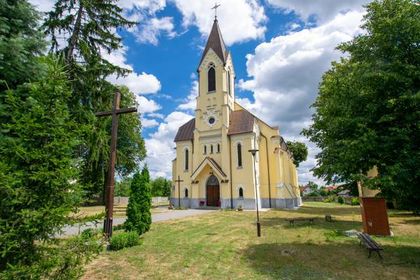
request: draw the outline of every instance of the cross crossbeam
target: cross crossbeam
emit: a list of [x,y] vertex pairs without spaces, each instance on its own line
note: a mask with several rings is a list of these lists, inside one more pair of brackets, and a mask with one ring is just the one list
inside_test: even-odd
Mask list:
[[104,222],[104,232],[107,238],[112,237],[113,211],[114,196],[115,176],[115,168],[117,148],[118,119],[118,116],[121,114],[137,112],[137,108],[125,108],[121,109],[119,108],[120,104],[121,94],[117,91],[114,97],[113,107],[111,111],[103,112],[97,112],[95,115],[98,117],[112,116],[112,121],[110,153],[110,160],[109,162],[107,176],[105,180],[105,190],[106,216]]

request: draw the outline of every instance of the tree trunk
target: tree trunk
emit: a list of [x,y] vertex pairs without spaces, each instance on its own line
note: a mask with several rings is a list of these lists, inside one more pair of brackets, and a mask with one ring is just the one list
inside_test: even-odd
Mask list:
[[68,47],[67,53],[66,55],[67,61],[70,61],[73,56],[74,49],[78,40],[80,31],[81,29],[81,23],[83,11],[83,6],[82,1],[80,1],[79,10],[78,8],[77,16],[74,28],[74,31],[72,35],[71,36],[70,41]]

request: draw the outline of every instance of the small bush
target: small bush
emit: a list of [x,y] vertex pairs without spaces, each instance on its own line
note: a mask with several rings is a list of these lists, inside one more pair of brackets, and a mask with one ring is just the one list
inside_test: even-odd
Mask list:
[[334,195],[330,195],[332,196],[329,196],[323,200],[323,202],[328,203],[335,202],[336,197]]
[[352,205],[359,205],[360,203],[359,202],[359,198],[358,197],[354,197],[353,199],[352,197],[351,204]]
[[344,204],[344,200],[343,197],[339,196],[337,200],[338,203],[343,204]]
[[134,232],[124,232],[117,234],[113,235],[110,240],[110,250],[116,251],[124,248],[131,247],[135,246],[139,244],[139,237],[138,233],[133,231]]

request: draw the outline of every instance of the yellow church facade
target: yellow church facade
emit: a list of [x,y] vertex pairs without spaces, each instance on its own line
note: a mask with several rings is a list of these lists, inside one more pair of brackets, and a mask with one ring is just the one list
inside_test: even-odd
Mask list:
[[[173,181],[171,196],[171,202],[174,207],[195,208],[202,208],[209,207],[255,209],[257,200],[260,208],[293,208],[302,205],[298,185],[297,169],[293,163],[292,155],[288,149],[284,139],[280,136],[278,127],[272,127],[239,105],[235,100],[234,84],[235,72],[231,54],[226,48],[216,18],[211,31],[198,68],[199,84],[199,91],[196,104],[195,117],[180,127],[175,138],[176,148],[176,157],[173,161],[172,173]],[[255,159],[248,150],[258,149]]]

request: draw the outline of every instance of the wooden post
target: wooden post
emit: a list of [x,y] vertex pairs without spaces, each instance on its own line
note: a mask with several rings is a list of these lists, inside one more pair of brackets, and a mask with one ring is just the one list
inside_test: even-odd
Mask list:
[[178,179],[174,181],[178,183],[178,205],[179,209],[181,207],[180,202],[180,183],[184,181],[182,180],[181,180],[179,175],[178,174]]
[[114,194],[115,176],[115,168],[117,149],[118,120],[118,116],[121,114],[128,113],[137,112],[137,108],[131,108],[119,109],[121,96],[119,91],[115,93],[112,111],[104,112],[99,112],[95,114],[98,117],[108,116],[112,116],[111,142],[110,147],[110,158],[108,168],[107,176],[105,182],[105,192],[106,216],[104,222],[104,232],[107,238],[112,237],[113,215]]

